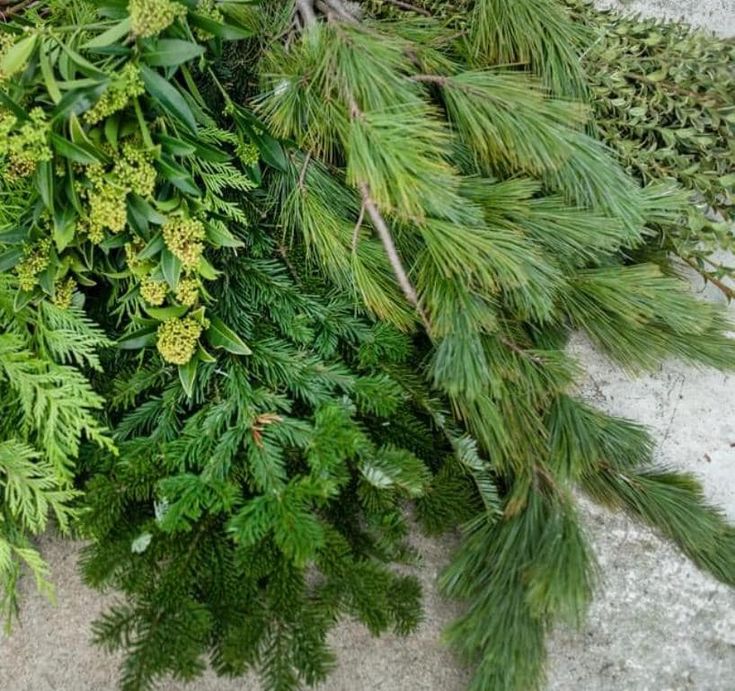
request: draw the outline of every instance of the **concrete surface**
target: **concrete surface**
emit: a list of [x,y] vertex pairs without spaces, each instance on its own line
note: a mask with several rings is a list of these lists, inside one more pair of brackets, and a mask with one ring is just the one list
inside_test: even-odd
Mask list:
[[[584,511],[604,579],[582,631],[557,630],[550,639],[549,691],[735,691],[735,594],[692,566],[687,559],[649,530],[624,516],[611,514],[584,501]],[[695,473],[703,480],[708,497],[735,518],[735,377],[671,362],[652,374],[632,379],[597,353],[579,337],[571,346],[589,372],[580,389],[586,397],[603,409],[649,425],[658,440],[658,460]],[[110,599],[84,588],[76,573],[76,546],[46,539],[42,549],[50,562],[58,588],[58,605],[53,608],[27,588],[22,624],[9,639],[0,639],[0,691],[102,691],[115,688],[117,658],[103,655],[89,644],[89,624]],[[452,546],[415,538],[426,560],[420,575],[425,587],[426,622],[407,640],[389,636],[376,640],[360,627],[346,622],[332,636],[339,662],[336,671],[321,691],[458,691],[466,687],[467,673],[440,644],[441,630],[454,615],[454,607],[438,598],[433,583]],[[615,3],[634,11],[685,17],[724,33],[735,34],[735,0],[657,0]],[[258,687],[254,680],[227,681],[208,675],[185,688],[191,691],[254,691]],[[160,687],[165,691],[179,691],[184,686],[170,681]],[[709,298],[720,299],[714,291],[707,289]]]
[[691,24],[705,27],[723,36],[730,36],[735,35],[735,0],[597,0],[596,4],[601,7],[613,7],[627,13],[640,14],[644,16],[674,19],[682,19]]

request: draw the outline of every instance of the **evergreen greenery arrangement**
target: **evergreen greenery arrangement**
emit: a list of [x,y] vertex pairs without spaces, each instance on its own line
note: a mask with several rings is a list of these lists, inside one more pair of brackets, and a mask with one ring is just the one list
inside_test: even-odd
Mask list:
[[652,367],[669,355],[725,369],[735,365],[735,346],[721,308],[695,300],[661,257],[645,262],[650,235],[687,217],[688,194],[668,185],[640,183],[596,136],[588,100],[594,89],[580,60],[591,33],[556,0],[475,0],[447,9],[446,3],[164,0],[72,0],[26,5],[2,26],[0,110],[0,271],[0,491],[0,581],[6,613],[13,614],[20,564],[27,563],[45,588],[48,574],[31,540],[51,519],[88,539],[82,566],[87,583],[119,592],[122,598],[94,626],[98,643],[125,653],[120,683],[128,690],[153,688],[162,676],[191,680],[210,663],[223,676],[258,670],[267,688],[288,689],[320,682],[334,663],[326,635],[341,617],[354,616],[374,632],[409,633],[421,618],[419,583],[396,566],[417,559],[408,539],[413,520],[431,534],[461,530],[462,541],[440,581],[444,593],[467,604],[447,639],[475,669],[471,689],[527,690],[543,684],[544,634],[559,619],[578,623],[595,586],[595,564],[575,507],[576,491],[637,516],[670,537],[695,563],[729,585],[735,583],[735,529],[705,500],[695,478],[653,465],[647,431],[589,407],[573,393],[580,366],[564,348],[571,331],[581,328],[608,354],[630,369]]

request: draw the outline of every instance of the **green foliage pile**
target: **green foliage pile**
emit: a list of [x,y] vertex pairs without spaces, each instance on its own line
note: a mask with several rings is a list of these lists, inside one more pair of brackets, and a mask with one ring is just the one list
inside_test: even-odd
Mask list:
[[728,584],[735,580],[735,529],[705,500],[695,479],[653,465],[651,440],[640,426],[596,411],[573,395],[579,366],[564,348],[573,329],[581,329],[627,368],[650,368],[671,355],[727,369],[735,364],[731,327],[720,308],[699,302],[657,263],[633,262],[661,223],[674,223],[686,210],[686,195],[665,185],[639,185],[590,131],[588,88],[578,54],[588,36],[555,0],[475,0],[462,20],[433,16],[431,2],[414,11],[357,3],[75,0],[18,15],[2,28],[0,299],[0,402],[9,424],[0,426],[0,585],[12,605],[21,560],[46,575],[29,542],[53,513],[62,529],[70,520],[89,541],[81,565],[88,584],[118,591],[122,599],[94,624],[97,642],[123,653],[122,688],[149,689],[165,675],[192,680],[210,663],[223,676],[258,670],[267,688],[287,689],[322,681],[334,663],[326,635],[341,617],[354,616],[374,632],[410,633],[420,619],[420,587],[396,565],[415,563],[407,508],[428,533],[462,530],[463,540],[441,580],[444,593],[467,603],[447,639],[475,668],[472,689],[534,689],[543,682],[544,634],[557,620],[580,621],[594,586],[595,562],[575,509],[576,490],[636,515],[668,536],[701,567]]
[[735,252],[735,234],[733,230],[735,194],[735,40],[715,36],[679,23],[623,16],[597,10],[584,0],[567,0],[575,19],[590,31],[592,42],[584,54],[584,65],[591,83],[590,95],[599,136],[614,150],[629,172],[643,183],[672,181],[692,194],[685,212],[673,223],[656,223],[657,237],[651,248],[675,254],[720,288],[729,299],[735,297],[733,290],[722,278],[735,278],[735,266],[723,254]]

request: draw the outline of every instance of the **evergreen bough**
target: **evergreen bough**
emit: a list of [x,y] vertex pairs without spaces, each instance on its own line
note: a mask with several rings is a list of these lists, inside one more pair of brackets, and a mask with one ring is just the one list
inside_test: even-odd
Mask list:
[[578,56],[588,34],[553,0],[476,0],[445,19],[443,3],[267,2],[75,0],[17,13],[2,29],[2,253],[0,400],[4,413],[0,446],[0,573],[6,600],[13,604],[19,557],[45,577],[28,537],[44,528],[50,510],[63,528],[71,517],[88,539],[82,566],[88,584],[116,589],[123,597],[94,626],[101,645],[124,651],[122,687],[145,690],[166,674],[188,681],[210,664],[222,675],[257,669],[269,689],[318,683],[334,664],[325,636],[340,617],[355,616],[373,632],[409,633],[421,618],[419,584],[392,566],[413,561],[406,506],[431,533],[462,529],[462,541],[440,581],[445,595],[466,601],[464,613],[447,631],[451,645],[476,668],[471,689],[533,689],[543,682],[544,634],[559,619],[578,623],[592,594],[596,565],[575,508],[575,491],[638,516],[672,539],[693,561],[727,584],[735,581],[735,530],[706,502],[695,478],[653,465],[651,437],[636,424],[606,415],[574,397],[579,367],[564,347],[572,330],[581,329],[627,369],[651,368],[670,355],[726,369],[735,363],[731,327],[720,308],[697,301],[661,264],[634,262],[654,226],[684,214],[687,196],[664,186],[639,186],[590,131],[588,85]]

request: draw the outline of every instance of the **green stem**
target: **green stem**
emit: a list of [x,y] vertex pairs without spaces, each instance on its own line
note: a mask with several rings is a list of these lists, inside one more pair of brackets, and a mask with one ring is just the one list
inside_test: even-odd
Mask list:
[[139,100],[136,96],[134,100],[134,106],[136,114],[138,120],[145,145],[147,149],[151,149],[155,148],[148,126],[143,114]]

